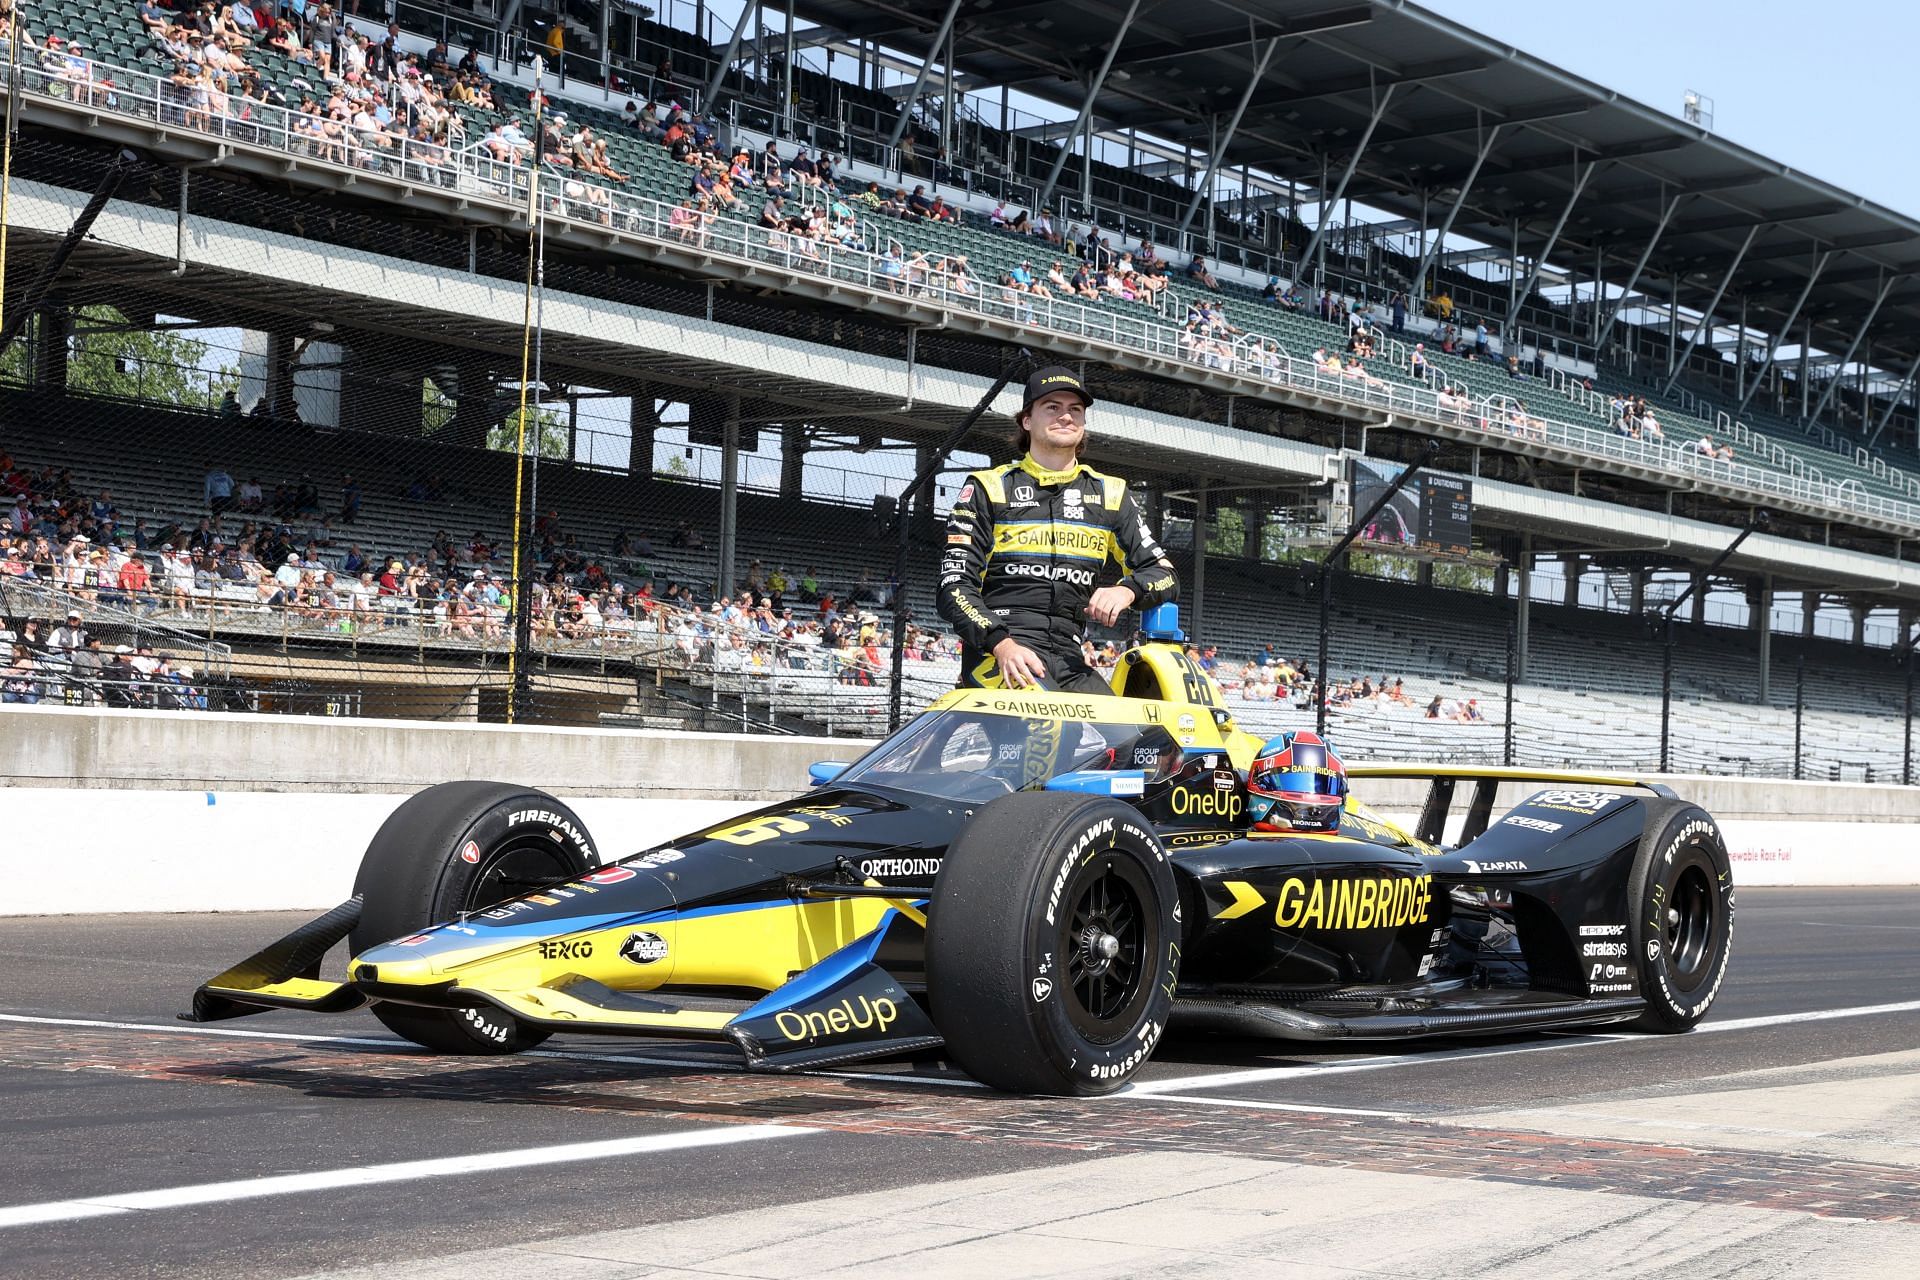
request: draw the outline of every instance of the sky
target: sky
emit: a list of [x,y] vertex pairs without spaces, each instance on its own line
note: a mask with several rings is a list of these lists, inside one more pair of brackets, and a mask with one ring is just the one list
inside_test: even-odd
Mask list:
[[1618,0],[1577,4],[1567,0],[1418,0],[1424,8],[1657,109],[1678,115],[1683,95],[1690,88],[1715,101],[1715,134],[1909,216],[1920,217],[1920,174],[1908,151],[1913,82],[1912,51],[1920,46],[1920,6],[1908,0],[1814,4],[1781,0]]

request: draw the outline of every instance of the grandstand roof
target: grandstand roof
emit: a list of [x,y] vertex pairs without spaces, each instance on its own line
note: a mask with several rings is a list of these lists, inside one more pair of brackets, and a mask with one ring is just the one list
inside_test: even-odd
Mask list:
[[[1318,188],[1329,168],[1336,180],[1365,134],[1380,96],[1386,105],[1345,194],[1398,215],[1420,216],[1425,195],[1435,224],[1473,169],[1486,132],[1499,125],[1453,233],[1507,247],[1518,220],[1520,252],[1540,253],[1576,185],[1576,165],[1597,164],[1553,256],[1590,274],[1596,253],[1605,253],[1607,279],[1623,285],[1651,239],[1655,243],[1635,292],[1666,298],[1677,276],[1680,303],[1703,309],[1738,258],[1722,316],[1744,295],[1750,326],[1775,331],[1787,320],[1818,257],[1831,253],[1793,330],[1812,320],[1822,349],[1842,350],[1869,317],[1885,281],[1896,280],[1872,322],[1876,362],[1920,356],[1920,222],[1401,0],[1142,0],[1092,109],[1095,128],[1140,130],[1205,152],[1232,115],[1270,41],[1278,41],[1222,159]],[[1133,0],[959,0],[954,62],[969,87],[1004,86],[1077,110]],[[928,57],[944,7],[887,0],[798,0],[797,13],[831,31]]]

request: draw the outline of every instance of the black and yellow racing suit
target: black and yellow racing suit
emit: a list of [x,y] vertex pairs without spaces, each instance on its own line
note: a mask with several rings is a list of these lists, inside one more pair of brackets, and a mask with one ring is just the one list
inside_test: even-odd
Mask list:
[[1083,693],[1108,693],[1107,685],[1086,663],[1082,649],[1086,610],[1100,571],[1112,559],[1135,596],[1134,608],[1144,610],[1177,597],[1178,585],[1170,560],[1154,538],[1125,482],[1079,463],[1065,471],[1046,471],[1030,458],[972,474],[955,502],[948,525],[938,592],[939,614],[957,628],[963,642],[961,684],[999,688],[1003,679],[991,649],[1008,635],[1040,655],[1048,663],[1048,686]]

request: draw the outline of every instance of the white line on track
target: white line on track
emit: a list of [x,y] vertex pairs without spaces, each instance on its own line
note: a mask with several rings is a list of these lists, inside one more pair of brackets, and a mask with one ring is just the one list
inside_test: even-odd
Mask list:
[[[1646,1038],[1638,1033],[1549,1034],[1551,1038],[1535,1044],[1340,1059],[1328,1062],[1157,1079],[1127,1085],[1111,1098],[1229,1105],[1229,1101],[1183,1097],[1192,1090],[1216,1089],[1459,1061],[1586,1048]],[[0,1022],[287,1041],[412,1053],[414,1047],[397,1039],[240,1030],[183,1023],[155,1024],[0,1013]],[[1758,1029],[1803,1023],[1920,1011],[1920,1000],[1702,1022],[1691,1035]],[[667,1067],[682,1070],[736,1070],[735,1064],[718,1060],[536,1049],[521,1055],[575,1061]],[[984,1089],[978,1082],[962,1077],[940,1077],[853,1071],[820,1071],[807,1074],[912,1086]],[[1335,1113],[1339,1109],[1301,1104],[1247,1103],[1252,1109],[1281,1109]]]
[[[1134,1095],[1154,1095],[1200,1089],[1222,1088],[1276,1081],[1453,1061],[1582,1048],[1645,1038],[1632,1032],[1560,1036],[1541,1044],[1342,1060],[1322,1065],[1276,1067],[1151,1081],[1129,1086],[1123,1093]],[[1920,1000],[1885,1004],[1806,1011],[1718,1021],[1709,1020],[1696,1026],[1690,1034],[1697,1035],[1838,1019],[1920,1011]]]
[[0,1207],[0,1229],[156,1210],[556,1164],[609,1159],[634,1155],[795,1137],[818,1133],[816,1129],[775,1125],[740,1126],[375,1165],[94,1196],[77,1199]]

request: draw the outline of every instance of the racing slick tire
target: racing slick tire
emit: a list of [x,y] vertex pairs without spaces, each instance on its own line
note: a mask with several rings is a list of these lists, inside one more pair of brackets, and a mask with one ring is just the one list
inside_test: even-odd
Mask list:
[[1114,799],[1025,791],[999,799],[980,809],[947,852],[930,907],[926,952],[928,992],[933,1017],[953,1059],[978,1080],[994,1088],[1017,1093],[1092,1096],[1116,1091],[1150,1056],[1167,1024],[1176,984],[1181,942],[1178,893],[1170,862],[1160,842],[1134,809]]
[[[537,789],[497,782],[459,781],[432,786],[404,801],[379,828],[364,853],[353,891],[363,899],[360,920],[348,937],[352,954],[553,882],[583,874],[600,864],[584,823],[566,806]],[[426,1049],[455,1054],[510,1054],[535,1046],[550,1035],[490,1006],[459,1009],[432,1009],[381,1002],[372,1006],[373,1015],[391,1030]]]
[[1730,957],[1735,901],[1730,858],[1717,822],[1701,807],[1676,800],[1648,801],[1646,822],[1628,882],[1630,964],[1636,965],[1647,1009],[1631,1024],[1637,1029],[1667,1033],[1688,1031],[1706,1014],[1723,982]]

